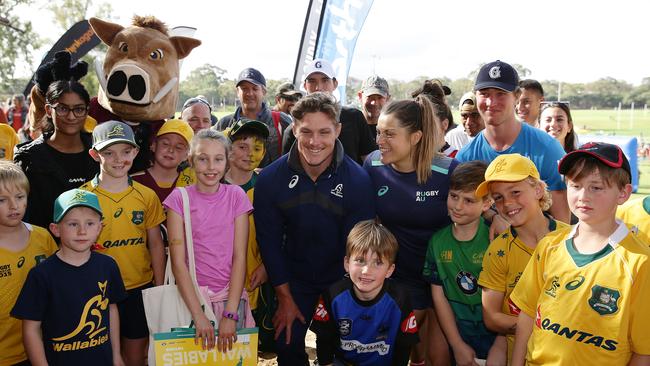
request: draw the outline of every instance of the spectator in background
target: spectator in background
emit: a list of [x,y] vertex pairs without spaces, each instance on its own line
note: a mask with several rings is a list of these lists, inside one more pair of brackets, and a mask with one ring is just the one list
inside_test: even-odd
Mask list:
[[516,107],[517,114],[521,121],[524,121],[534,127],[539,127],[539,120],[541,104],[544,100],[544,91],[542,85],[537,80],[529,79],[524,79],[519,82],[519,87],[521,91]]
[[220,119],[216,126],[217,130],[222,131],[234,124],[242,118],[260,121],[267,125],[270,133],[266,143],[266,153],[259,167],[264,167],[276,160],[282,155],[282,134],[285,128],[289,126],[292,121],[291,117],[284,113],[271,110],[265,101],[267,91],[265,78],[261,72],[253,68],[246,68],[240,72],[237,79],[236,86],[237,95],[241,105],[236,109],[235,113],[227,115]]
[[0,124],[5,123],[3,124],[8,124],[6,113],[10,106],[10,104],[5,105],[5,103],[1,101],[0,102]]
[[560,142],[566,153],[574,151],[578,145],[578,141],[573,124],[569,106],[567,103],[559,102],[544,103],[542,108],[538,127]]
[[189,124],[195,134],[196,133],[201,130],[210,128],[212,124],[211,115],[212,110],[210,104],[203,98],[198,96],[196,97],[190,98],[184,102],[181,114],[181,119]]
[[462,124],[450,131],[445,135],[445,139],[450,146],[458,150],[459,150],[466,145],[485,128],[484,122],[478,111],[476,103],[476,98],[473,92],[466,92],[461,98],[459,102],[459,110]]
[[390,99],[390,95],[388,82],[384,78],[374,75],[366,79],[363,84],[361,89],[358,93],[358,97],[361,104],[362,111],[370,130],[373,141],[376,139],[376,128],[379,116],[383,107]]
[[0,160],[4,160],[13,161],[13,155],[15,146],[19,143],[19,138],[16,132],[10,126],[6,124],[0,123]]
[[17,133],[23,125],[27,120],[28,108],[25,104],[25,97],[21,94],[15,94],[12,98],[12,105],[7,109],[6,114],[7,121],[10,126],[12,126]]
[[413,98],[422,95],[426,97],[431,101],[436,117],[436,121],[438,125],[439,131],[437,135],[440,141],[436,141],[442,147],[440,151],[442,153],[446,156],[453,158],[457,154],[458,150],[445,141],[445,135],[456,127],[450,119],[452,114],[450,109],[446,101],[446,96],[447,94],[445,88],[439,80],[425,80],[423,85],[411,94]]
[[295,89],[294,84],[287,82],[280,85],[277,90],[275,97],[276,104],[273,108],[273,112],[274,111],[282,112],[288,115],[290,115],[291,110],[295,104],[303,95],[301,91]]

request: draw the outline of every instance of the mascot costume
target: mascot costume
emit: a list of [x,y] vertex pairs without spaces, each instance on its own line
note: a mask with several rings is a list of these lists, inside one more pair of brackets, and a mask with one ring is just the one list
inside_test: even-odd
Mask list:
[[110,120],[117,120],[125,122],[133,128],[140,151],[133,164],[131,172],[141,171],[149,167],[151,155],[149,147],[153,137],[166,118],[173,118],[178,101],[179,71],[179,60],[188,56],[192,49],[202,44],[198,39],[179,36],[170,36],[166,25],[154,17],[135,16],[131,26],[126,27],[96,18],[89,19],[90,25],[101,41],[109,47],[103,65],[95,64],[100,86],[98,97],[91,100],[89,114],[100,123]]

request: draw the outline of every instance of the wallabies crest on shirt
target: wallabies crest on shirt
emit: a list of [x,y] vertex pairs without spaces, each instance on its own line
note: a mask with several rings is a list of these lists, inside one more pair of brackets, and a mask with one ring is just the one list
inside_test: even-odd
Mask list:
[[109,301],[106,297],[107,280],[103,282],[97,282],[100,291],[100,293],[88,300],[83,308],[79,322],[76,328],[71,332],[63,336],[51,339],[57,342],[70,339],[78,335],[87,329],[85,333],[88,337],[89,340],[93,338],[98,334],[106,329],[106,325],[102,324],[103,320],[102,311],[105,311],[109,305]]

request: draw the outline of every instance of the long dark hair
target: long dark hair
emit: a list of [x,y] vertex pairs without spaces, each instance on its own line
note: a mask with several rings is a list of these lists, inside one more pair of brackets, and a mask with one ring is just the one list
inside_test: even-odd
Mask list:
[[[90,103],[90,97],[85,87],[77,81],[73,80],[62,80],[53,82],[49,86],[45,96],[45,102],[50,105],[55,104],[62,95],[66,93],[73,93],[78,95],[82,99],[87,107]],[[47,117],[47,124],[42,127],[43,132],[48,132],[52,131],[54,127],[53,122],[51,117]]]
[[434,112],[438,118],[440,123],[445,119],[447,119],[448,123],[445,133],[456,127],[453,121],[453,115],[446,101],[446,98],[442,83],[438,80],[425,80],[423,85],[419,88],[411,93],[411,96],[415,98],[416,96],[421,95],[426,96],[433,105],[434,109]]
[[549,108],[558,108],[565,112],[569,124],[571,129],[566,135],[563,147],[566,153],[573,152],[576,148],[577,139],[573,122],[569,106],[567,103],[561,102],[549,102],[544,104],[540,112],[540,122],[543,111]]

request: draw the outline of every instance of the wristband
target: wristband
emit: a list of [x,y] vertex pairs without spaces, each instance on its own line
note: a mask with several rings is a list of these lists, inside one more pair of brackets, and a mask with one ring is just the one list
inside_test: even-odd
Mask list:
[[224,310],[221,317],[233,320],[236,322],[239,321],[239,317],[237,313],[235,313]]

